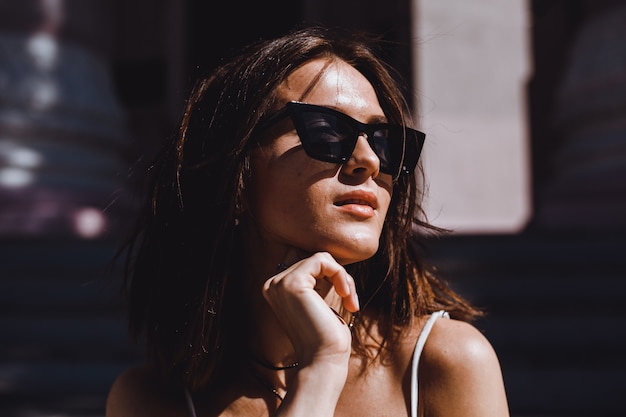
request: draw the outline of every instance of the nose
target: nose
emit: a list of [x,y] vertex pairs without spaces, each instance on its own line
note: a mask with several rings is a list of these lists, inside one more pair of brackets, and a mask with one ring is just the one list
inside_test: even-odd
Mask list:
[[350,158],[343,166],[344,168],[349,174],[354,175],[370,176],[374,178],[378,177],[380,168],[380,160],[372,148],[367,140],[367,136],[363,133],[361,133],[358,138],[355,148]]

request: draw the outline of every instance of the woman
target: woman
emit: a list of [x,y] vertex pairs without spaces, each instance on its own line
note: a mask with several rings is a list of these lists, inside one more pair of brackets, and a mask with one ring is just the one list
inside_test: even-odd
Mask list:
[[302,28],[277,39],[252,45],[198,83],[188,102],[179,133],[153,167],[153,181],[147,210],[128,250],[130,267],[127,283],[132,334],[146,338],[148,364],[125,372],[113,384],[107,403],[107,416],[425,416],[508,416],[508,408],[498,360],[488,341],[468,321],[480,314],[430,273],[416,252],[417,228],[433,228],[420,218],[419,194],[414,173],[425,135],[408,127],[410,111],[391,72],[364,42],[337,36],[321,28]]

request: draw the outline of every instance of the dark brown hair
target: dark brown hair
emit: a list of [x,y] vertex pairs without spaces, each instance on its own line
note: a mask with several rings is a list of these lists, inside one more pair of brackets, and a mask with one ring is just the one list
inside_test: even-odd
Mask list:
[[[396,75],[375,53],[373,39],[341,35],[327,29],[309,27],[295,30],[281,37],[249,46],[198,82],[188,100],[178,134],[163,150],[151,168],[151,185],[146,205],[134,234],[126,246],[127,271],[125,288],[128,299],[130,331],[137,338],[144,337],[150,361],[172,382],[196,389],[209,384],[221,366],[227,366],[230,356],[224,353],[235,351],[247,324],[239,321],[241,305],[229,302],[234,290],[241,286],[242,247],[235,228],[237,208],[243,198],[248,172],[250,150],[254,144],[254,128],[274,109],[277,88],[288,75],[303,64],[317,58],[340,59],[353,66],[367,78],[374,88],[383,111],[390,122],[408,124],[411,114]],[[431,274],[416,250],[420,239],[415,229],[436,230],[425,222],[420,205],[421,195],[416,176],[408,174],[395,181],[391,204],[380,241],[380,248],[373,258],[347,267],[357,282],[360,297],[365,303],[362,315],[357,321],[353,345],[356,353],[368,357],[358,330],[376,322],[384,338],[381,348],[394,342],[415,317],[445,308],[455,317],[468,320],[480,313]]]

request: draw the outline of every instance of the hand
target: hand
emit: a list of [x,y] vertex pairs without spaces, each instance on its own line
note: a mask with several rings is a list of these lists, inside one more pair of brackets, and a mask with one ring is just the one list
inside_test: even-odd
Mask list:
[[[324,298],[333,293],[331,289],[337,294],[346,310],[353,312],[360,310],[354,280],[346,271],[328,252],[318,252],[293,264],[266,281],[263,288],[263,294],[293,345],[301,366],[307,366],[316,361],[324,361],[347,364],[351,349],[351,333],[344,320],[330,308]],[[289,251],[285,259],[285,264],[290,264],[295,259],[299,259],[296,249]]]

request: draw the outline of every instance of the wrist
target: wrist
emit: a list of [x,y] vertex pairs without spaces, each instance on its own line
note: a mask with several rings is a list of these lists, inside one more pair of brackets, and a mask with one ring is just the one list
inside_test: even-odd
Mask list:
[[280,409],[286,412],[291,416],[309,416],[314,415],[318,417],[333,416],[338,401],[346,381],[348,372],[348,364],[346,360],[343,364],[327,361],[320,361],[299,369],[289,384],[289,390]]

